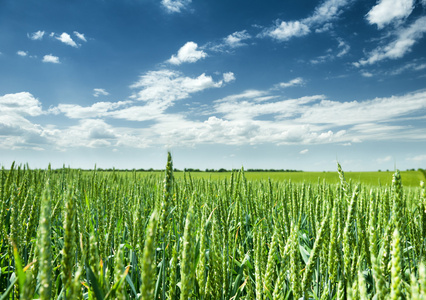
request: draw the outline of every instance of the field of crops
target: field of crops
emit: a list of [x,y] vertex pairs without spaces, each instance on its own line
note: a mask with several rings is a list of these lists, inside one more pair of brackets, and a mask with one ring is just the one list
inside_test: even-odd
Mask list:
[[1,171],[0,243],[0,299],[234,299],[379,299],[426,299],[425,245],[426,229],[426,191],[424,185],[406,189],[397,170],[389,182],[381,182],[381,186],[373,187],[347,180],[339,165],[336,173],[339,177],[338,183],[299,183],[282,180],[248,180],[244,171],[234,172],[224,179],[195,178],[188,174],[175,179],[171,157],[169,153],[165,174],[148,176],[132,172],[124,173],[70,170],[33,170],[17,167]]
[[[250,181],[265,180],[284,181],[286,180],[295,183],[319,183],[336,184],[340,182],[339,174],[336,172],[245,172],[245,178]],[[345,177],[348,182],[359,183],[365,185],[377,186],[389,184],[392,180],[394,172],[388,171],[384,172],[345,172]],[[419,182],[426,179],[422,171],[400,171],[403,186],[408,187],[419,187]],[[229,179],[231,175],[231,172],[195,172],[190,175],[195,179],[201,179],[199,178],[218,180]],[[175,178],[181,179],[185,176],[183,172],[174,172]],[[148,175],[152,173],[146,171],[144,174]]]

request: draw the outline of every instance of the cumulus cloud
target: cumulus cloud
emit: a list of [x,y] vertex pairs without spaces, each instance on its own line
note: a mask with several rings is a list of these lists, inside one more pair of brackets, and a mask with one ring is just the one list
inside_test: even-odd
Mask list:
[[370,24],[376,24],[380,30],[385,26],[395,21],[398,21],[407,17],[410,15],[414,8],[414,0],[380,0],[378,4],[371,9],[366,16],[367,19]]
[[269,29],[263,33],[264,36],[268,36],[280,41],[286,41],[293,37],[299,37],[307,35],[310,31],[309,27],[305,24],[299,21],[292,21],[288,22],[283,21],[277,22],[275,26]]
[[3,96],[0,96],[0,113],[3,114],[9,115],[32,116],[38,116],[43,114],[41,104],[38,99],[37,99],[31,94],[27,92],[20,92],[22,93],[11,94],[7,94]]
[[103,120],[97,119],[85,119],[79,121],[77,125],[71,126],[65,129],[59,134],[55,136],[57,145],[60,147],[88,147],[90,148],[107,147],[115,144],[117,136],[116,132],[117,130]]
[[85,42],[87,42],[87,40],[84,35],[85,34],[80,33],[76,31],[73,32],[76,37]]
[[236,79],[234,73],[232,72],[226,72],[228,73],[224,73],[223,76],[223,81],[226,83],[233,81]]
[[26,118],[38,117],[44,115],[46,112],[42,110],[41,102],[28,92],[19,92],[21,93],[7,94],[0,97],[0,148],[15,149],[33,149],[31,150],[41,149],[44,144],[48,143],[46,136],[47,136],[50,130],[46,130],[41,126],[31,122]]
[[46,63],[53,63],[58,64],[60,63],[59,58],[60,57],[54,56],[51,54],[49,54],[44,56],[42,61]]
[[95,88],[94,91],[93,97],[94,95],[94,97],[105,96],[109,95],[109,93],[104,89],[99,88]]
[[28,52],[20,50],[18,52],[17,50],[17,55],[24,57],[28,55]]
[[161,3],[168,13],[179,13],[188,8],[189,5],[191,4],[192,0],[162,0]]
[[179,65],[186,62],[191,63],[193,63],[201,59],[206,57],[208,55],[202,50],[197,50],[198,46],[197,44],[191,41],[189,42],[188,42],[183,46],[179,49],[177,55],[172,55],[172,57],[167,61],[170,63],[175,65]]
[[358,67],[364,65],[370,65],[383,60],[390,59],[397,59],[403,57],[406,53],[410,52],[412,48],[423,35],[426,31],[426,16],[424,16],[419,18],[413,23],[408,27],[397,30],[396,35],[392,42],[389,43],[385,46],[380,46],[375,49],[369,53],[368,58],[359,61],[353,64]]
[[77,48],[78,46],[68,33],[63,32],[60,36],[56,37],[56,39],[57,39],[63,43],[73,47]]
[[27,34],[28,38],[30,38],[32,40],[42,40],[43,36],[45,35],[45,31],[40,31],[39,29],[39,31],[29,34]]

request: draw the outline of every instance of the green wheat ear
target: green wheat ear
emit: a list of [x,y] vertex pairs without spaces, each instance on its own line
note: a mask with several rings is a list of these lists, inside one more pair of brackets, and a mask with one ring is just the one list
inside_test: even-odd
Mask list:
[[402,284],[403,280],[402,279],[402,272],[401,274],[402,266],[402,258],[401,245],[400,236],[398,228],[396,228],[393,233],[392,246],[392,253],[391,264],[392,262],[391,271],[391,290],[390,299],[394,300],[398,299],[402,299],[403,295],[402,288],[403,290]]
[[195,255],[195,243],[194,239],[195,235],[195,223],[194,225],[195,217],[192,204],[187,214],[185,225],[183,241],[183,248],[181,266],[181,295],[180,299],[183,300],[190,299],[191,293],[194,285],[195,277],[196,258]]
[[141,297],[142,300],[152,300],[154,297],[154,292],[156,273],[156,269],[155,254],[156,248],[155,239],[157,232],[157,228],[158,220],[157,211],[154,211],[151,216],[148,225],[146,232],[145,246],[143,252],[142,259],[140,263],[142,272]]
[[38,258],[39,266],[39,275],[40,287],[39,289],[40,299],[44,300],[50,300],[51,296],[52,284],[52,271],[51,238],[51,197],[50,193],[49,182],[47,182],[44,190],[41,202],[40,222],[39,225],[38,245],[39,259]]

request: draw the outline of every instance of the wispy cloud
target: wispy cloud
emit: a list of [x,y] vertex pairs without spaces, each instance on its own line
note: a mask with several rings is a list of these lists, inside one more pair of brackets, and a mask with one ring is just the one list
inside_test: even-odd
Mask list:
[[84,34],[80,33],[76,31],[73,32],[76,37],[85,42],[87,42],[87,40]]
[[189,97],[192,94],[210,88],[214,88],[221,87],[223,83],[222,81],[215,82],[212,77],[205,74],[204,73],[194,78],[183,76],[183,74],[179,72],[165,69],[157,71],[150,71],[140,77],[138,81],[131,86],[132,89],[141,89],[131,97],[141,101],[148,101],[155,100],[165,102],[171,102]]
[[30,38],[32,40],[42,40],[43,36],[45,35],[45,31],[40,31],[39,29],[39,31],[29,34],[27,34],[28,38]]
[[309,151],[309,149],[304,149],[299,152],[301,154],[307,154]]
[[93,97],[106,96],[110,94],[104,89],[99,88],[95,88],[94,91]]
[[303,85],[304,85],[305,81],[300,77],[298,77],[293,79],[288,82],[284,82],[280,83],[279,84],[278,86],[282,88],[286,88],[294,86]]
[[303,20],[303,23],[307,24],[311,26],[322,25],[338,17],[348,6],[354,0],[326,0],[316,8],[313,14],[309,17]]
[[77,48],[78,46],[68,33],[64,32],[59,36],[55,38],[57,39],[63,43],[73,47]]
[[55,56],[51,55],[53,54],[47,54],[49,55],[44,55],[43,59],[42,61],[46,63],[52,63],[59,64],[60,62],[59,57]]
[[423,162],[426,161],[426,154],[421,154],[423,155],[419,155],[408,158],[408,160],[419,162]]
[[229,35],[222,39],[218,42],[210,42],[203,46],[201,47],[204,49],[208,49],[212,51],[221,52],[232,52],[234,49],[249,45],[245,42],[251,39],[252,39],[252,35],[247,32],[249,31],[245,30],[241,30],[243,31],[237,31]]
[[263,31],[258,37],[270,37],[279,41],[286,41],[294,37],[301,37],[309,34],[313,28],[317,28],[315,31],[320,33],[328,30],[332,28],[332,24],[330,22],[339,16],[343,11],[353,0],[326,0],[317,7],[312,15],[304,19],[292,21],[287,21],[277,20],[273,26]]
[[344,56],[349,52],[350,48],[350,47],[343,39],[339,38],[337,38],[338,45],[337,47],[337,51],[335,51],[331,48],[327,49],[326,54],[322,55],[310,60],[311,64],[317,64],[324,63],[329,61],[333,61],[334,59],[343,57]]
[[240,47],[246,45],[243,41],[251,38],[251,35],[246,31],[248,30],[244,30],[242,31],[238,31],[231,34],[227,36],[224,40],[225,45],[229,46],[231,48],[235,48]]
[[191,4],[192,0],[162,0],[161,3],[168,13],[179,13],[188,8],[189,5]]
[[367,19],[370,24],[376,24],[381,30],[384,26],[396,21],[399,21],[406,18],[410,15],[414,8],[414,0],[380,0],[378,4],[371,9],[366,16]]
[[167,61],[170,63],[175,65],[179,65],[186,62],[191,63],[193,63],[197,61],[206,57],[208,55],[202,50],[196,50],[198,49],[198,45],[191,41],[189,42],[188,42],[183,46],[179,49],[177,55],[172,55],[172,57]]
[[416,62],[411,62],[403,65],[403,66],[396,69],[388,73],[391,75],[398,75],[410,70],[411,71],[421,71],[426,69],[426,63]]
[[338,49],[339,51],[336,56],[338,57],[342,57],[346,55],[349,52],[350,48],[349,44],[347,44],[344,40],[339,38],[338,41]]
[[50,112],[56,114],[63,113],[69,118],[76,119],[80,119],[95,118],[104,117],[108,116],[110,112],[115,110],[132,102],[130,101],[121,101],[117,102],[97,102],[90,106],[84,107],[79,105],[71,104],[60,104],[56,107],[50,109]]
[[402,57],[409,52],[416,43],[423,35],[426,31],[426,16],[424,16],[419,18],[413,23],[409,26],[405,28],[398,29],[395,34],[396,36],[393,41],[389,43],[385,46],[380,46],[375,49],[368,54],[368,58],[360,60],[360,61],[353,64],[358,67],[364,65],[370,65],[386,59],[397,59]]

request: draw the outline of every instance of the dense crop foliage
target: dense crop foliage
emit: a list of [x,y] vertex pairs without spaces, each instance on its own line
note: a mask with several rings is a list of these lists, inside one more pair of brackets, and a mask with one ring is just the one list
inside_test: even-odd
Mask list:
[[19,167],[1,171],[0,194],[0,250],[0,285],[1,299],[266,299],[384,299],[426,299],[426,273],[422,262],[426,259],[426,191],[423,185],[419,188],[403,188],[398,170],[387,186],[372,188],[347,182],[342,169],[338,166],[340,184],[297,184],[287,181],[248,181],[242,169],[224,180],[193,179],[188,173],[180,180],[174,179],[172,161],[169,154],[165,176],[138,176],[137,172],[123,174],[69,170],[31,170]]

